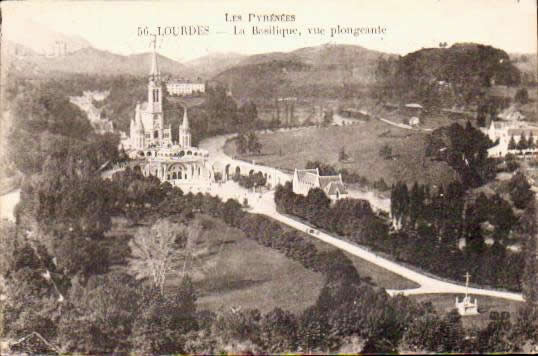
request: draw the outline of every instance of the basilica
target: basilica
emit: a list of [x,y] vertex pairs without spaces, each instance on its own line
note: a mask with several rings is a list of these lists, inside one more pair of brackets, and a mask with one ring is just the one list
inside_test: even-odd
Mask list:
[[187,106],[183,105],[183,118],[178,130],[178,140],[174,141],[172,137],[172,125],[165,126],[165,111],[163,111],[163,86],[157,62],[157,55],[154,48],[151,60],[151,68],[149,76],[147,92],[147,102],[136,104],[134,116],[130,123],[129,136],[122,139],[122,146],[126,151],[131,159],[139,160],[143,163],[140,166],[144,175],[152,175],[157,177],[162,181],[167,181],[174,185],[178,185],[183,183],[196,184],[208,183],[214,179],[212,170],[208,160],[208,152],[192,146],[190,128],[187,110]]

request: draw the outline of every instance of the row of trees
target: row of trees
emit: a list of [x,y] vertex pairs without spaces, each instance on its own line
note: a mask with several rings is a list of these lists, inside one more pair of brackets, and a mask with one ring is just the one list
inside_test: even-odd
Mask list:
[[[450,184],[446,190],[441,186],[437,191],[432,192],[429,186],[415,184],[409,191],[406,184],[400,182],[391,189],[391,214],[394,227],[404,233],[413,247],[423,243],[421,235],[429,232],[434,238],[429,241],[439,250],[452,251],[453,256],[443,254],[436,259],[452,259],[456,256],[460,256],[460,267],[473,271],[477,278],[487,284],[521,291],[524,282],[521,277],[525,265],[526,253],[509,253],[505,246],[518,242],[524,244],[532,234],[532,226],[525,222],[525,217],[516,218],[512,205],[519,209],[532,210],[534,202],[534,195],[524,175],[518,172],[506,185],[512,204],[497,194],[488,198],[483,192],[479,194],[472,201],[464,194],[462,184],[455,182]],[[424,259],[412,255],[405,260],[430,268]],[[454,250],[461,239],[465,239],[466,244],[463,253]],[[487,247],[485,243],[486,236],[494,240],[493,246]],[[508,268],[497,268],[499,263]],[[462,280],[461,276],[455,275],[456,279]]]
[[277,186],[275,193],[275,201],[278,211],[282,213],[294,215],[306,220],[316,226],[336,233],[345,236],[353,236],[363,241],[367,241],[374,240],[382,236],[386,236],[388,232],[386,224],[374,214],[368,201],[356,199],[345,199],[339,200],[332,205],[330,200],[326,195],[324,191],[318,188],[311,189],[306,196],[294,193],[291,183],[287,182],[284,186]]
[[528,139],[526,136],[524,132],[522,134],[519,139],[517,143],[516,142],[514,136],[512,135],[508,144],[508,149],[511,150],[525,150],[529,149],[532,150],[537,148],[532,131],[530,131]]
[[253,173],[255,172],[250,172],[248,176],[241,175],[239,172],[236,172],[232,179],[236,182],[241,186],[248,189],[265,186],[267,182],[267,178],[265,177],[263,173],[259,172]]
[[239,154],[244,154],[248,152],[250,154],[255,154],[260,155],[262,146],[259,141],[258,137],[254,131],[249,131],[251,132],[245,133],[240,132],[235,140],[236,149]]
[[[462,281],[466,271],[471,271],[482,284],[516,290],[521,290],[521,276],[524,266],[524,256],[517,253],[509,253],[506,249],[506,245],[514,242],[511,231],[520,226],[509,203],[498,195],[488,198],[482,193],[474,204],[466,205],[464,192],[462,184],[454,182],[445,189],[441,187],[433,193],[427,185],[415,184],[410,192],[405,184],[399,183],[392,188],[391,207],[392,224],[398,230],[390,232],[387,224],[373,213],[367,200],[343,199],[332,204],[323,191],[319,189],[311,189],[306,196],[295,194],[290,184],[277,187],[275,194],[275,202],[279,211],[299,217],[320,228],[330,231],[354,242],[371,246],[398,259],[418,266],[436,274],[449,278]],[[485,243],[486,236],[482,229],[482,224],[487,222],[494,227],[493,233],[489,235],[494,239],[494,245],[488,248]],[[457,248],[462,237],[467,243],[463,250]],[[450,269],[445,269],[447,263],[454,266]]]

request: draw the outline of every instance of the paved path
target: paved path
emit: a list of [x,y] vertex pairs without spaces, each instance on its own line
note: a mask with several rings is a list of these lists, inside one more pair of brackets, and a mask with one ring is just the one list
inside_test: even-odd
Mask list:
[[430,128],[416,128],[409,125],[398,123],[383,118],[379,118],[379,120],[393,126],[400,128],[417,131],[423,131],[430,132],[433,130]]
[[[312,228],[304,223],[278,213],[274,201],[274,192],[270,191],[263,194],[248,192],[232,182],[228,182],[215,189],[211,189],[210,195],[217,195],[224,199],[240,197],[241,201],[247,197],[252,212],[263,214],[283,223],[306,233],[311,236],[334,246],[419,284],[420,288],[401,290],[386,290],[390,295],[402,294],[406,295],[421,294],[463,294],[466,290],[465,286],[440,280],[421,273],[376,254],[363,248],[316,229],[314,233],[308,233]],[[210,160],[217,159],[231,160],[221,149],[227,137],[218,137],[204,141],[201,146],[209,151]],[[469,287],[468,292],[472,294],[495,297],[517,301],[523,301],[522,295],[517,293]]]

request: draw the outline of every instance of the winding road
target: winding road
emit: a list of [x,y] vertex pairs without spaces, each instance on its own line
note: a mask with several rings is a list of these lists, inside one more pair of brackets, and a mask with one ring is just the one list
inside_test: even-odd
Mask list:
[[[329,234],[318,230],[312,230],[311,226],[277,212],[274,200],[274,191],[269,191],[262,194],[245,190],[232,181],[220,184],[214,184],[193,188],[198,191],[225,199],[234,198],[241,202],[247,197],[252,212],[266,215],[289,226],[304,232],[313,237],[332,245],[349,253],[419,284],[419,288],[399,290],[386,290],[390,295],[402,294],[406,295],[423,294],[462,294],[466,293],[466,287],[462,285],[445,281],[422,273],[378,255],[373,252]],[[219,136],[203,141],[200,146],[208,151],[211,162],[229,163],[235,161],[223,152],[224,143],[229,136]],[[0,209],[2,217],[13,220],[13,210],[20,197],[20,190],[16,190],[0,197]],[[521,294],[503,291],[469,287],[467,291],[471,294],[494,297],[517,301],[524,301]],[[365,195],[362,199],[368,199],[369,195]],[[385,210],[385,206],[380,207]]]
[[[304,232],[313,237],[332,245],[349,253],[419,284],[419,288],[399,290],[386,290],[390,295],[441,294],[464,294],[466,290],[465,286],[435,278],[419,272],[378,255],[364,248],[345,241],[337,237],[318,230],[314,230],[308,225],[277,212],[274,200],[274,190],[262,194],[249,192],[232,182],[226,182],[217,189],[213,190],[209,187],[207,193],[217,195],[224,199],[231,198],[247,198],[252,212],[266,215],[289,226]],[[212,162],[233,162],[233,159],[224,153],[223,147],[228,136],[218,136],[201,142],[200,147],[206,149]],[[470,287],[467,290],[469,294],[501,298],[516,301],[524,301],[521,294],[504,291]]]

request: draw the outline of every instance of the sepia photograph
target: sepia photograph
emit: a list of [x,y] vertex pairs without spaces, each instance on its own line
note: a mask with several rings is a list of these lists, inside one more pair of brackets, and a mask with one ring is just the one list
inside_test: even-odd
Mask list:
[[0,355],[156,355],[487,354],[538,353],[538,125],[537,0],[325,0],[52,1],[2,1],[0,15]]

